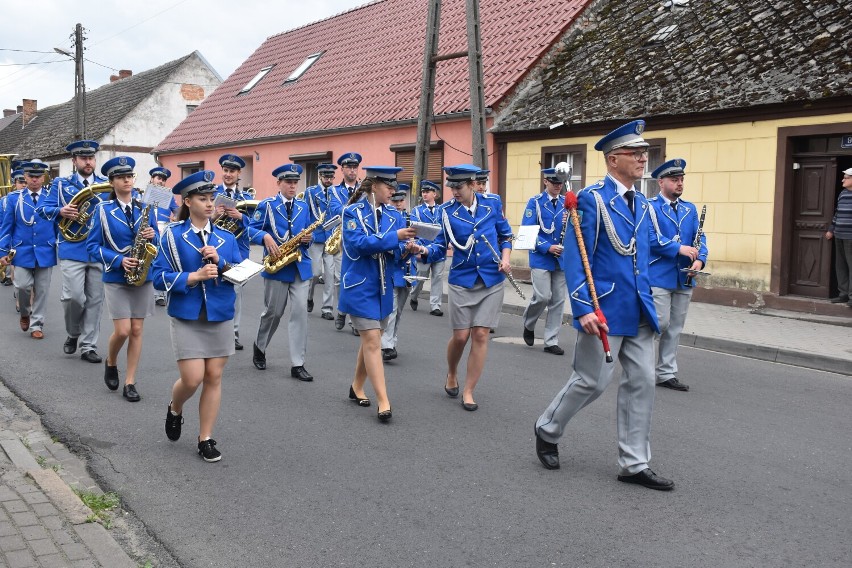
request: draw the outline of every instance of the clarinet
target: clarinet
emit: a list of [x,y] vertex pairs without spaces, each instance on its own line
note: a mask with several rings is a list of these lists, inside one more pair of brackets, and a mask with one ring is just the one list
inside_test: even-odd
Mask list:
[[[511,273],[505,273],[508,280],[522,300],[526,300],[525,295],[519,287],[517,283]],[[501,257],[490,243],[485,235],[481,235],[482,240],[486,243],[488,247],[491,251],[495,261],[499,265],[501,261]]]
[[[699,220],[699,225],[695,237],[693,244],[693,248],[699,249],[701,244],[701,239],[703,235],[703,228],[705,220],[706,210],[706,205],[703,205]],[[688,273],[685,280],[685,286],[692,286],[693,277],[692,273]]]
[[[379,262],[379,271],[382,293],[383,296],[386,292],[385,277],[385,254],[383,250],[377,254],[376,257]],[[372,202],[374,213],[374,225],[376,233],[379,234],[380,230],[378,219],[377,209],[375,203],[375,196],[371,193]]]

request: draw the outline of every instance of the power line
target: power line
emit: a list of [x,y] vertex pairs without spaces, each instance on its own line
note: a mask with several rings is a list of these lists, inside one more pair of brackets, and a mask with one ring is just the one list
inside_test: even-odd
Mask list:
[[0,67],[15,66],[22,66],[39,65],[52,63],[56,63],[65,62],[69,60],[62,59],[64,60],[45,61],[41,62],[35,61],[37,62],[19,63],[8,63],[0,64]]
[[145,19],[140,21],[133,25],[97,42],[89,44],[89,47],[93,47],[118,36],[153,19],[166,12],[173,9],[189,0],[181,0],[175,4]]
[[28,50],[8,48],[0,48],[0,51],[7,51],[27,53],[35,53],[50,54],[55,53],[52,51],[48,51]]

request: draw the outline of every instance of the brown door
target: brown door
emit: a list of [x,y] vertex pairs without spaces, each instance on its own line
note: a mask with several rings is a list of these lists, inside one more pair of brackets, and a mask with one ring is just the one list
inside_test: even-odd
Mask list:
[[831,275],[831,242],[823,238],[833,215],[836,173],[836,159],[832,157],[820,157],[816,158],[800,158],[796,160],[800,167],[794,171],[792,241],[790,264],[789,293],[820,298],[829,298]]

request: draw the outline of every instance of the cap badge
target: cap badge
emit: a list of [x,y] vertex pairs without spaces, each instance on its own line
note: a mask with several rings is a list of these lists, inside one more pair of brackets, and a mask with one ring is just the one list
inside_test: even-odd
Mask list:
[[635,133],[638,135],[640,135],[643,133],[644,129],[644,124],[640,122],[636,125]]
[[120,157],[118,161],[119,164],[123,166],[127,165],[127,159],[124,157]]
[[212,182],[214,178],[214,172],[207,170],[204,175],[204,180],[208,182]]
[[88,148],[92,146],[91,145],[88,141],[84,141],[82,145],[84,148]]
[[683,162],[681,159],[677,159],[674,161],[674,165],[677,167],[683,167]]

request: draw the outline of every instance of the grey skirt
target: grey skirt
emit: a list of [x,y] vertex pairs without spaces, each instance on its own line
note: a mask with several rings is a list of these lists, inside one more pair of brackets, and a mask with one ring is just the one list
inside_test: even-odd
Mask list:
[[104,288],[109,317],[114,320],[123,319],[137,319],[149,317],[154,314],[154,292],[152,282],[147,282],[138,287],[120,283],[105,283]]
[[228,357],[235,353],[233,319],[220,322],[189,320],[171,318],[170,333],[175,357],[177,361],[188,359],[205,359],[219,357]]
[[465,288],[457,285],[449,284],[448,297],[448,304],[451,327],[453,329],[469,329],[473,327],[480,327],[497,328],[504,298],[504,287],[503,282],[487,288],[483,282],[479,281],[471,288]]
[[390,315],[381,320],[376,320],[350,315],[353,328],[359,331],[363,331],[373,329],[379,329],[383,330],[386,329]]

